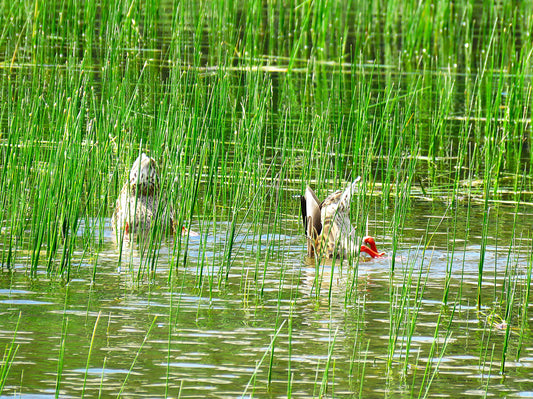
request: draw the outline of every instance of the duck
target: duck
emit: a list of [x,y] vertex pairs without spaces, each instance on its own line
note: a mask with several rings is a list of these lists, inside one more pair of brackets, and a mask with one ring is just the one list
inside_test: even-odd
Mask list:
[[[167,204],[166,198],[160,190],[160,179],[157,164],[154,158],[147,156],[144,152],[134,161],[129,174],[129,179],[121,189],[112,217],[112,227],[116,237],[122,239],[127,238],[136,233],[146,233],[153,227],[157,225],[164,231],[168,231],[172,234],[176,233],[176,224],[174,218],[174,212],[171,206]],[[184,234],[186,229],[182,228]]]
[[307,241],[307,256],[312,257],[319,256],[329,258],[336,256],[344,258],[366,252],[371,258],[382,258],[386,253],[379,252],[374,238],[370,236],[364,237],[361,246],[355,245],[356,235],[350,220],[350,206],[352,199],[352,195],[361,179],[358,177],[343,190],[338,190],[327,196],[325,200],[320,202],[314,191],[308,185],[304,195],[300,196],[301,202],[301,210],[304,228]]

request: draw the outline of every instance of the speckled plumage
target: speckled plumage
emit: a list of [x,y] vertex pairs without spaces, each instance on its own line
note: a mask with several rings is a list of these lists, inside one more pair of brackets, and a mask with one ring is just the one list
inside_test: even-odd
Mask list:
[[160,191],[160,181],[156,161],[152,158],[143,153],[135,160],[130,172],[129,180],[123,187],[117,200],[115,209],[112,218],[112,226],[117,238],[127,237],[136,233],[146,232],[152,227],[157,225],[164,230],[165,228],[174,233],[175,228],[173,220],[173,212],[171,207],[166,205],[166,198]]
[[306,188],[305,196],[301,196],[301,207],[304,227],[307,239],[307,254],[311,257],[317,255],[331,258],[335,255],[346,257],[350,255],[357,255],[360,251],[365,252],[373,257],[379,257],[384,254],[378,254],[374,239],[370,237],[365,237],[362,242],[366,245],[359,246],[355,244],[357,236],[355,230],[351,225],[349,213],[352,196],[360,179],[360,176],[345,189],[337,191],[329,195],[321,204],[311,187]]

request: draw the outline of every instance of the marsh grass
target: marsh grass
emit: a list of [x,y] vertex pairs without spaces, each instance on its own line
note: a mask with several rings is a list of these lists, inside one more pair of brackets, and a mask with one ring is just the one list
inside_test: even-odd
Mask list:
[[[211,205],[233,203],[225,253],[228,262],[232,254],[237,215],[244,211],[256,226],[266,206],[252,212],[238,199],[258,192],[259,183],[268,173],[268,158],[282,162],[285,178],[293,178],[295,163],[287,164],[286,152],[303,155],[300,182],[347,181],[354,170],[380,181],[384,208],[393,197],[397,209],[388,231],[392,233],[392,252],[395,257],[402,232],[404,208],[409,206],[410,193],[420,171],[417,159],[427,152],[429,183],[440,180],[435,163],[455,148],[447,133],[456,85],[450,69],[435,74],[428,67],[420,79],[404,75],[398,84],[388,84],[383,92],[371,90],[376,81],[392,82],[393,73],[382,73],[376,65],[369,68],[361,63],[344,63],[349,53],[363,60],[370,50],[363,41],[351,39],[348,26],[326,32],[339,16],[368,22],[369,9],[350,3],[326,7],[320,2],[288,7],[285,14],[272,4],[263,15],[259,2],[251,2],[245,11],[249,15],[240,32],[227,28],[222,21],[231,14],[219,3],[214,8],[179,5],[171,21],[171,31],[179,33],[161,47],[157,3],[102,9],[99,16],[92,1],[82,7],[67,1],[60,10],[93,21],[100,17],[99,29],[70,30],[46,10],[46,4],[37,4],[26,30],[14,44],[8,39],[21,19],[5,24],[3,39],[11,74],[3,77],[8,96],[16,100],[1,109],[10,122],[3,187],[31,186],[35,177],[39,182],[26,201],[8,201],[3,220],[9,220],[11,235],[4,234],[3,264],[12,264],[20,244],[23,215],[31,214],[29,270],[34,277],[44,254],[48,273],[70,279],[71,259],[75,251],[80,219],[103,221],[119,190],[124,170],[135,153],[146,149],[163,161],[163,170],[178,178],[186,206],[181,207],[180,222],[190,223],[194,216],[205,221],[209,207],[195,208],[200,190],[212,198]],[[505,154],[516,154],[507,167],[518,174],[522,149],[515,138],[522,136],[527,118],[528,82],[524,75],[532,53],[525,43],[517,54],[510,51],[511,29],[500,31],[500,21],[490,25],[491,30],[471,30],[472,7],[460,4],[460,29],[449,23],[447,7],[439,5],[434,24],[452,30],[446,40],[457,38],[463,45],[467,68],[481,70],[476,79],[466,78],[467,116],[459,137],[453,196],[460,194],[460,171],[467,162],[475,172],[484,170],[485,199],[497,193]],[[395,3],[391,8],[411,12],[409,34],[401,60],[416,59],[423,63],[438,64],[440,58],[428,59],[422,50],[434,45],[438,55],[457,58],[457,54],[445,54],[444,35],[432,39],[419,16],[429,10]],[[22,60],[47,73],[47,64],[55,65],[56,82],[25,82]],[[465,147],[471,135],[487,137],[483,159],[476,151],[467,159]],[[429,118],[420,108],[431,103],[429,140],[421,147],[425,132],[418,132],[415,126]],[[18,143],[35,143],[35,136],[48,137],[49,150],[17,148]],[[508,77],[498,65],[511,60],[519,85],[506,85]],[[278,29],[289,28],[299,33],[290,40],[282,40],[268,15],[279,18]],[[485,54],[481,60],[469,58],[474,34]],[[41,164],[42,171],[16,172],[19,165]],[[516,16],[515,11],[494,7],[489,15]],[[386,66],[395,52],[384,36]],[[92,68],[102,60],[109,66],[99,73]],[[229,177],[229,184],[217,188],[219,176]],[[187,247],[178,242],[175,248],[178,257]],[[194,47],[206,52],[187,52],[190,38]],[[264,66],[277,66],[281,72],[268,73]],[[254,206],[269,195],[262,189]],[[267,27],[267,36],[258,35],[258,26]],[[282,155],[272,157],[271,148],[281,148]],[[4,17],[17,15],[15,4]],[[111,28],[119,20],[126,21],[118,30]],[[27,116],[16,109],[34,110]],[[150,256],[147,262],[157,263],[157,256]],[[214,216],[213,227],[222,218]],[[279,112],[281,123],[273,122]],[[95,244],[87,240],[87,250]],[[273,87],[274,79],[283,83]]]
[[8,376],[16,356],[19,346],[15,343],[19,325],[21,316],[23,314],[19,313],[19,315],[15,329],[13,333],[13,337],[10,343],[5,346],[0,368],[0,393],[4,392],[4,387],[6,383]]
[[520,330],[518,334],[518,346],[516,355],[516,359],[519,359],[522,349],[523,345],[523,341],[525,333],[525,323],[527,323],[528,317],[528,307],[530,295],[531,283],[532,265],[533,263],[531,257],[528,260],[528,265],[526,274],[525,279],[525,286],[523,290],[522,301],[519,307],[520,311]]
[[[448,3],[381,1],[227,2],[113,1],[106,6],[96,1],[41,1],[30,4],[17,0],[0,9],[0,98],[0,225],[0,260],[4,269],[24,271],[31,279],[48,278],[71,282],[89,257],[92,261],[92,281],[100,276],[99,254],[106,245],[106,225],[132,162],[143,151],[158,160],[164,189],[175,209],[178,228],[199,229],[198,241],[180,233],[171,238],[159,227],[139,239],[140,252],[118,249],[121,263],[137,287],[154,282],[164,261],[161,244],[169,248],[167,281],[176,291],[193,265],[198,293],[208,292],[210,300],[232,285],[231,275],[240,273],[239,286],[243,307],[262,306],[270,266],[289,246],[277,237],[301,233],[297,207],[291,195],[302,193],[309,183],[321,198],[361,175],[364,181],[351,214],[359,239],[368,232],[382,240],[391,257],[388,368],[394,368],[394,355],[403,356],[402,370],[407,373],[412,343],[429,276],[424,270],[434,234],[428,225],[415,250],[407,251],[406,227],[414,224],[413,199],[449,203],[437,229],[446,227],[449,241],[442,304],[456,306],[452,293],[453,255],[466,249],[471,240],[480,245],[477,280],[477,309],[499,301],[506,324],[500,371],[513,349],[513,326],[519,326],[517,360],[527,331],[532,247],[527,246],[527,270],[520,275],[521,258],[509,249],[502,290],[485,290],[488,253],[497,239],[517,240],[524,226],[516,218],[510,232],[498,229],[496,202],[510,201],[517,216],[525,203],[531,203],[533,155],[529,148],[531,121],[532,8],[528,2]],[[333,306],[335,273],[349,271],[343,306],[356,302],[359,264],[358,258],[333,263],[329,280],[322,261],[315,263],[314,300],[327,295],[329,307]],[[316,394],[333,394],[335,362],[333,338],[325,365],[317,365]],[[429,357],[443,358],[452,329],[453,311],[447,324],[441,314],[435,316],[436,327]],[[438,360],[413,376],[412,396],[428,396],[439,366]],[[56,394],[60,393],[68,318],[64,316],[59,346]],[[291,361],[293,322],[289,319],[289,354],[287,397],[293,394],[295,366]],[[257,382],[258,369],[270,353],[269,385],[274,357],[274,338],[247,384],[244,394]],[[2,367],[3,382],[17,351],[12,342]],[[280,261],[279,311],[284,280],[292,263]],[[499,355],[484,339],[479,358]],[[359,389],[362,396],[367,352],[363,350]],[[408,252],[407,270],[398,270],[397,258]],[[198,263],[193,264],[189,255],[192,246],[198,246]],[[457,297],[463,297],[464,255]],[[482,205],[482,219],[473,219],[474,205]],[[459,209],[467,206],[464,232]],[[495,270],[494,282],[499,281],[501,270]],[[401,333],[407,338],[398,350]],[[383,215],[376,227],[376,214]],[[464,239],[463,249],[455,242]]]
[[[267,357],[270,352],[270,361],[272,361],[273,355],[274,357],[274,352],[276,340],[279,334],[283,328],[287,320],[284,320],[276,330],[275,332],[271,337],[270,343],[267,349],[263,354],[260,360],[258,361],[242,394],[244,397],[250,388],[254,388],[257,374],[263,363]],[[269,371],[271,368],[271,363],[270,364]],[[267,374],[270,375],[270,372]]]
[[89,351],[87,357],[86,367],[84,377],[82,390],[81,395],[82,399],[84,396],[86,387],[88,371],[89,370],[92,351],[93,349],[97,326],[100,319],[101,314],[100,311],[96,319],[91,337],[90,345],[89,347]]
[[[328,393],[328,385],[331,383],[332,388],[330,394],[334,397],[334,380],[335,362],[333,358],[334,350],[335,345],[338,332],[338,328],[336,328],[335,332],[334,332],[330,343],[329,343],[327,360],[324,368],[322,379],[318,396],[323,397]],[[334,375],[330,378],[330,373]]]
[[[64,361],[66,342],[68,332],[69,322],[69,318],[67,317],[65,309],[64,309],[60,336],[58,360],[56,373],[55,396],[59,398],[61,391],[61,382],[63,373]],[[66,307],[67,300],[68,294],[65,299],[65,305]]]
[[[445,355],[447,346],[449,342],[452,333],[451,330],[450,325],[453,319],[453,314],[450,318],[448,324],[443,327],[444,332],[440,333],[441,325],[441,320],[442,312],[438,317],[431,347],[429,352],[428,359],[420,387],[419,397],[428,397],[430,393],[430,389],[433,381],[437,375],[440,364]],[[443,335],[443,344],[439,346],[440,336]]]
[[140,344],[138,349],[133,360],[132,359],[131,365],[129,369],[117,395],[117,398],[121,397],[124,390],[126,386],[128,380],[134,368],[138,358],[156,322],[157,318],[158,317],[154,317],[151,324],[148,329],[142,343]]

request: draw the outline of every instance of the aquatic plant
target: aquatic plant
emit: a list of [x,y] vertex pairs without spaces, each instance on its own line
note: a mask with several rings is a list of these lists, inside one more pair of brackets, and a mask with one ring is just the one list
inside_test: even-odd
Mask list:
[[[441,359],[457,350],[450,336],[458,339],[482,373],[496,370],[512,374],[508,359],[521,359],[529,346],[528,307],[532,249],[529,222],[533,174],[531,167],[531,79],[533,11],[529,2],[455,2],[257,1],[97,1],[13,0],[0,7],[0,139],[0,261],[5,272],[6,296],[41,290],[47,295],[60,295],[63,312],[51,311],[46,319],[58,351],[53,363],[40,359],[55,380],[44,388],[72,396],[90,395],[89,360],[105,368],[115,360],[111,352],[99,360],[94,326],[91,322],[83,358],[84,384],[69,384],[69,336],[78,312],[100,311],[107,302],[82,304],[74,312],[56,288],[87,282],[89,293],[113,291],[113,298],[137,294],[150,318],[136,327],[156,335],[155,312],[164,327],[154,343],[154,357],[164,353],[165,396],[186,393],[189,388],[172,361],[181,322],[200,336],[227,319],[232,333],[249,326],[277,334],[268,348],[260,347],[245,368],[232,371],[234,392],[297,396],[315,389],[316,395],[358,392],[362,398],[378,385],[387,395],[430,396],[435,386],[448,386]],[[320,198],[360,176],[364,182],[349,216],[357,231],[369,230],[390,257],[368,266],[355,257],[329,264],[304,264],[305,246],[297,200],[309,183]],[[199,238],[177,235],[167,239],[162,229],[153,229],[141,244],[145,251],[117,251],[112,246],[110,218],[131,164],[144,151],[160,165],[161,186],[175,210],[177,227],[198,230]],[[28,381],[12,376],[19,354],[32,357],[26,346],[12,340],[3,364],[4,387]],[[135,344],[126,377],[118,382],[123,391],[139,383],[131,377],[142,352]],[[102,372],[98,386],[103,397],[117,381]],[[145,308],[152,295],[170,308],[160,313]],[[33,305],[8,302],[8,314]],[[497,384],[490,375],[481,381],[487,392]],[[273,331],[287,318],[288,336]],[[105,310],[129,313],[128,306],[115,306]],[[341,363],[355,373],[346,376]]]

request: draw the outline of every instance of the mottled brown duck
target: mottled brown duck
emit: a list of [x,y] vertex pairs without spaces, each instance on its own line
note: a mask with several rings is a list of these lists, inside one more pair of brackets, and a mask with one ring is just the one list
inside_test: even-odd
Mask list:
[[[117,238],[127,238],[136,233],[145,233],[155,226],[173,234],[177,231],[172,208],[167,202],[167,197],[160,191],[160,180],[156,160],[142,153],[135,161],[130,171],[129,180],[124,185],[116,202],[116,206],[112,218],[112,226]],[[183,228],[181,233],[187,233],[187,229]]]
[[357,177],[346,189],[337,191],[329,195],[324,201],[320,202],[312,189],[308,186],[303,197],[301,195],[301,208],[304,228],[307,239],[307,254],[311,257],[318,256],[331,258],[335,255],[342,257],[354,256],[363,252],[374,258],[380,258],[385,254],[378,251],[374,238],[369,236],[364,237],[362,246],[357,245],[357,231],[351,226],[350,215],[350,208],[352,196],[361,177]]

